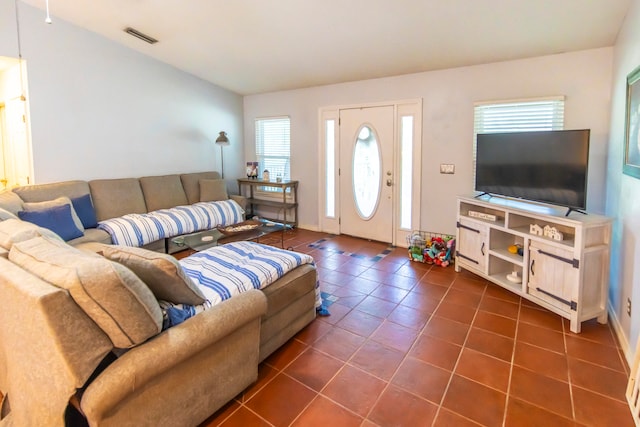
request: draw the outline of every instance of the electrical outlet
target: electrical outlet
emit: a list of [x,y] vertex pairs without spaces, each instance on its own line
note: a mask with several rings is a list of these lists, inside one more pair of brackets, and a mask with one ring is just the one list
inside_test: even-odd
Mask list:
[[632,305],[631,300],[630,298],[627,298],[627,305],[626,309],[628,316],[631,316],[631,309]]
[[453,164],[440,164],[440,173],[443,174],[454,174],[455,172],[455,165]]

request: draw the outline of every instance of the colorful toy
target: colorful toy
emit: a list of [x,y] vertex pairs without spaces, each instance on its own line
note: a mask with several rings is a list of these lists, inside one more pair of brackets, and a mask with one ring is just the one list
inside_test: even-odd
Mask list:
[[454,236],[448,235],[440,235],[443,237],[432,237],[427,239],[424,232],[415,231],[409,236],[407,236],[408,251],[409,257],[411,261],[421,262],[438,265],[445,267],[450,264],[455,248],[455,240]]
[[445,238],[439,237],[433,237],[425,250],[424,258],[426,263],[433,264],[444,267],[448,266],[450,262],[455,243],[455,239],[449,236]]
[[410,258],[415,261],[421,262],[425,261],[424,260],[423,250],[420,247],[416,246],[412,246],[410,249]]
[[414,232],[409,239],[409,256],[412,261],[424,262],[424,256],[423,252],[426,246],[425,240],[418,232]]
[[508,251],[513,254],[516,254],[522,256],[523,254],[523,246],[520,244],[513,244],[515,245],[511,245],[508,247]]

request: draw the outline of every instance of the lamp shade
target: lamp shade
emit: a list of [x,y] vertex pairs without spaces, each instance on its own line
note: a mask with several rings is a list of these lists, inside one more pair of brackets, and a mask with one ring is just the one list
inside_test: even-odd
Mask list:
[[227,145],[231,144],[230,143],[228,138],[226,132],[222,131],[220,131],[215,143],[222,146]]

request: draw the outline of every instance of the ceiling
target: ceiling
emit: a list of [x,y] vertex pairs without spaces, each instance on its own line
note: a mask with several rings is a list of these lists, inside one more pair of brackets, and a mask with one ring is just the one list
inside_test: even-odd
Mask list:
[[[614,44],[631,0],[275,0],[271,1],[259,0],[48,0],[54,24],[59,19],[75,24],[232,91],[244,95],[375,78],[610,46]],[[157,44],[149,45],[123,32],[129,26],[160,40]],[[45,0],[22,0],[43,10],[43,26]]]

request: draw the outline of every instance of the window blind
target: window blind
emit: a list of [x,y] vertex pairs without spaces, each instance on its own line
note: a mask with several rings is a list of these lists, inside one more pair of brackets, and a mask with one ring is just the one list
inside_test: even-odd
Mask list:
[[562,130],[564,126],[564,97],[550,99],[530,101],[492,103],[476,103],[474,114],[474,134],[485,133],[555,130]]
[[255,124],[256,156],[259,163],[259,177],[264,170],[268,170],[271,179],[275,179],[279,175],[285,180],[290,180],[290,121],[289,117],[276,117],[272,118],[255,119]]

